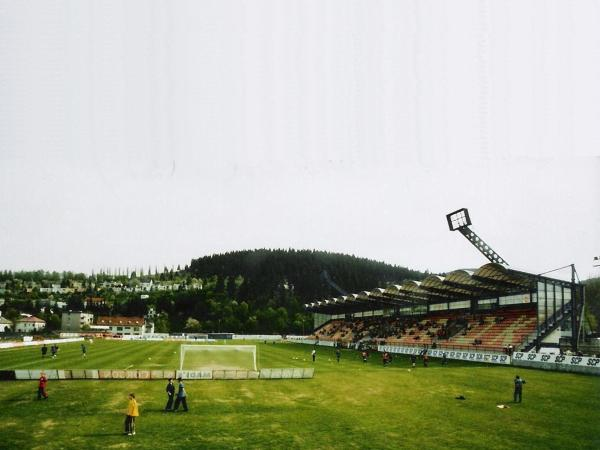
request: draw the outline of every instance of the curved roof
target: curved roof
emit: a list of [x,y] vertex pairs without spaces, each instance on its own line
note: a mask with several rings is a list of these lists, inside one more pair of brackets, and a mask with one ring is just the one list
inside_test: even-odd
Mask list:
[[314,302],[306,304],[305,308],[310,311],[331,314],[347,313],[386,308],[413,306],[419,304],[424,305],[429,304],[497,297],[534,291],[535,285],[534,275],[509,269],[502,265],[495,263],[488,263],[476,269],[461,269],[450,272],[446,276],[436,275],[430,275],[421,281],[407,280],[399,285],[391,285],[386,288],[375,288],[370,291],[363,291],[359,293],[337,298],[332,302]]

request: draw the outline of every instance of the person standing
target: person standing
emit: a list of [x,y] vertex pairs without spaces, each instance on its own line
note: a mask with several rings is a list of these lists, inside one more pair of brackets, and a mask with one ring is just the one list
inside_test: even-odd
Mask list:
[[38,383],[38,390],[37,399],[40,400],[43,398],[48,400],[48,395],[46,391],[47,381],[48,381],[45,372],[42,371],[39,378]]
[[514,382],[514,402],[517,403],[521,403],[522,399],[522,387],[526,382],[518,375],[516,375]]
[[411,353],[410,358],[412,365],[413,369],[416,365],[416,355],[412,354]]
[[125,434],[130,436],[136,434],[135,419],[139,416],[139,412],[138,405],[134,393],[130,393],[129,396],[126,419],[125,420]]
[[337,364],[338,362],[339,364],[341,355],[341,350],[338,348],[337,348],[335,353],[336,353]]
[[52,344],[51,349],[51,357],[54,359],[56,356],[57,350],[57,346],[54,344]]
[[168,400],[166,405],[165,407],[165,411],[173,411],[173,403],[175,392],[175,387],[172,378],[168,378],[168,383],[166,387],[166,391],[168,396]]
[[423,356],[423,363],[424,367],[428,367],[429,357],[427,353],[424,353]]
[[362,357],[363,363],[367,363],[368,359],[368,353],[364,350],[363,349],[361,356],[362,354]]
[[312,361],[315,362],[316,358],[316,351],[314,348],[311,353],[312,357]]
[[178,410],[180,404],[184,405],[183,406],[183,411],[186,412],[188,411],[187,402],[186,397],[187,399],[187,395],[183,381],[181,377],[179,377],[178,380],[179,383],[177,396],[175,402],[174,411]]
[[84,343],[81,344],[82,357],[84,358],[88,357],[86,355],[86,347]]
[[46,344],[43,344],[42,348],[41,349],[42,358],[45,358],[46,354],[47,354],[48,348]]
[[446,352],[444,352],[442,358],[442,365],[447,365],[447,356]]

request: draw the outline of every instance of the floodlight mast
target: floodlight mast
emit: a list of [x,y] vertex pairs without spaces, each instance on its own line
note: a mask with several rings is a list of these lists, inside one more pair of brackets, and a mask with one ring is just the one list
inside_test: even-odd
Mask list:
[[462,208],[446,215],[447,220],[450,231],[459,231],[464,236],[491,262],[508,266],[509,264],[487,244],[472,230],[468,226],[472,224],[467,208]]

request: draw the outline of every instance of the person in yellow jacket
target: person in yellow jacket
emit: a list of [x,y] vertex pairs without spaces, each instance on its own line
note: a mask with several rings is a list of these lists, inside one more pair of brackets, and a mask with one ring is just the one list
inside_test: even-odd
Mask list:
[[125,434],[130,436],[136,434],[135,429],[135,418],[139,416],[139,411],[137,402],[133,393],[129,393],[129,400],[127,410],[127,415],[125,421]]

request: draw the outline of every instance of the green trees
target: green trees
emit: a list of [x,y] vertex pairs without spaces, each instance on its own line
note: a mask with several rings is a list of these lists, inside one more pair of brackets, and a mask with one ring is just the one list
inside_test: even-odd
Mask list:
[[[0,272],[0,280],[8,303],[2,307],[7,317],[7,307],[22,312],[38,313],[31,300],[45,298],[47,294],[39,292],[39,287],[48,287],[57,282],[66,287],[75,279],[87,290],[66,295],[58,294],[53,299],[67,302],[66,310],[87,310],[97,315],[118,315],[145,316],[151,306],[156,314],[153,318],[156,332],[227,332],[252,334],[257,333],[307,333],[312,322],[310,314],[305,313],[303,306],[307,302],[340,295],[335,285],[348,292],[356,292],[409,279],[422,279],[423,274],[403,268],[352,256],[307,250],[271,250],[261,249],[220,254],[196,259],[182,269],[179,265],[176,270],[166,267],[160,273],[149,265],[147,273],[140,269],[117,271],[112,275],[104,271],[88,277],[82,274],[47,272]],[[105,305],[83,306],[86,297],[103,297]],[[153,280],[152,291],[140,292],[141,283]]]
[[202,331],[200,326],[200,322],[196,319],[192,317],[188,317],[185,324],[184,331],[189,332],[196,333]]

